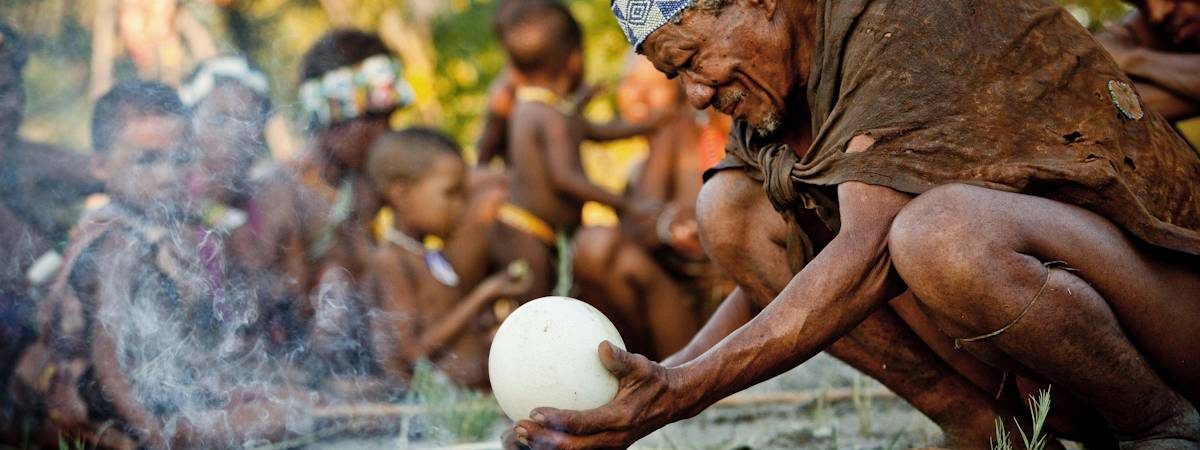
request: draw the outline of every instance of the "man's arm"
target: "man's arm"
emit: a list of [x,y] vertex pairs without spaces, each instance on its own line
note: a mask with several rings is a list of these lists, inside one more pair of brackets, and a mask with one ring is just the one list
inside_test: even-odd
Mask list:
[[579,143],[570,136],[571,119],[546,107],[539,107],[536,114],[531,116],[532,122],[541,124],[541,133],[545,147],[550,179],[557,190],[581,202],[594,201],[610,206],[619,211],[624,210],[627,202],[620,196],[591,183],[581,169],[579,163]]
[[734,331],[742,326],[755,317],[757,310],[741,288],[737,288],[726,297],[707,322],[685,347],[669,357],[663,360],[660,364],[665,367],[675,367],[691,361],[710,349]]
[[[709,352],[677,369],[683,386],[689,386],[688,391],[700,394],[695,404],[705,406],[754,384],[779,374],[814,356],[853,328],[878,307],[902,291],[902,284],[893,272],[887,250],[887,236],[893,218],[910,199],[908,195],[883,187],[851,182],[838,186],[842,228],[837,237],[785,287],[778,297],[752,321],[732,334]],[[718,373],[736,375],[732,377],[705,376]]]
[[888,255],[888,233],[892,220],[911,196],[883,187],[851,182],[838,186],[842,227],[837,237],[789,283],[782,293],[755,318],[698,358],[678,367],[668,369],[605,344],[601,346],[602,362],[620,378],[620,390],[611,404],[584,412],[538,408],[533,415],[535,421],[519,421],[516,430],[517,437],[536,446],[552,445],[579,446],[627,445],[661,426],[694,415],[724,397],[790,369],[829,346],[904,288],[894,273]]

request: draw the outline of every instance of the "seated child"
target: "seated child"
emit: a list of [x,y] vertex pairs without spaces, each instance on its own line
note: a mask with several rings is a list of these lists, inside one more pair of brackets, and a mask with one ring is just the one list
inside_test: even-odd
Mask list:
[[265,126],[271,110],[266,76],[242,57],[227,56],[203,60],[179,90],[181,98],[192,113],[192,129],[197,152],[195,169],[189,178],[189,187],[204,227],[220,235],[226,243],[228,283],[243,291],[253,291],[258,300],[252,310],[257,329],[269,333],[270,350],[284,350],[297,340],[304,327],[301,317],[311,316],[308,306],[309,264],[305,251],[310,240],[304,231],[303,214],[307,205],[302,203],[303,189],[290,173],[271,160],[265,138]]
[[438,250],[427,248],[422,242],[427,235],[454,240],[468,239],[482,245],[478,236],[451,235],[465,211],[467,170],[457,145],[447,136],[429,129],[413,128],[402,131],[385,133],[372,145],[368,161],[368,174],[379,195],[395,213],[394,227],[386,231],[373,264],[376,304],[371,314],[371,330],[374,350],[378,363],[393,383],[408,383],[414,364],[423,359],[429,360],[458,385],[476,388],[487,386],[487,354],[491,332],[497,321],[492,312],[492,303],[502,297],[517,295],[527,288],[529,278],[519,272],[491,275],[477,285],[464,284],[453,266]]
[[242,389],[239,366],[231,361],[248,353],[232,354],[226,344],[241,331],[238,323],[226,323],[240,296],[223,285],[220,267],[207,264],[215,242],[200,229],[186,225],[187,185],[180,182],[191,161],[187,113],[173,90],[156,82],[121,83],[97,101],[93,118],[93,171],[104,184],[110,203],[87,213],[73,234],[64,265],[39,313],[40,339],[24,356],[17,371],[26,401],[42,408],[61,436],[82,438],[91,447],[224,447],[254,438],[281,438],[286,431],[287,411],[303,410],[287,403],[303,395]]
[[360,396],[359,387],[370,383],[375,371],[368,349],[361,281],[368,270],[375,243],[372,233],[375,217],[382,205],[367,179],[364,167],[368,149],[377,136],[390,129],[389,118],[393,112],[410,105],[414,94],[405,79],[402,65],[378,36],[353,29],[337,29],[324,34],[305,53],[301,62],[300,102],[312,136],[309,148],[297,163],[298,178],[310,194],[305,202],[314,206],[305,216],[304,225],[314,233],[306,250],[309,261],[310,329],[308,337],[309,353],[304,357],[310,373],[328,388],[341,391],[352,397]]

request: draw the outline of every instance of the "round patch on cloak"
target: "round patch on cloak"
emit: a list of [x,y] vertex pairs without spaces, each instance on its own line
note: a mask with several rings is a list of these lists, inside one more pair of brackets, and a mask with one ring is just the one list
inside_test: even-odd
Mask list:
[[1110,80],[1107,84],[1108,91],[1113,104],[1124,117],[1131,120],[1139,120],[1143,118],[1145,114],[1144,109],[1136,92],[1133,88],[1131,84],[1118,80]]

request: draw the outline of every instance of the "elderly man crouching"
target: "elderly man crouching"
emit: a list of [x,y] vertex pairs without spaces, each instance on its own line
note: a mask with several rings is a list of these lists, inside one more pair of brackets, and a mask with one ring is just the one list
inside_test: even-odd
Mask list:
[[[616,0],[613,9],[632,43],[666,74],[681,77],[693,107],[714,106],[740,120],[731,154],[761,174],[768,197],[792,229],[788,247],[806,263],[766,308],[696,358],[669,368],[602,344],[600,357],[621,380],[621,390],[610,405],[584,412],[539,409],[514,429],[517,440],[535,447],[583,448],[625,446],[665,424],[695,415],[719,399],[792,368],[838,340],[906,288],[943,333],[978,360],[1031,381],[1051,383],[1101,417],[1124,448],[1200,448],[1200,328],[1200,163],[1200,159],[1157,113],[1145,111],[1132,84],[1100,46],[1056,4],[1041,0],[982,0],[967,2],[925,2],[914,0]],[[816,220],[834,234],[826,245],[801,232]],[[784,145],[803,128],[812,128],[812,145],[806,148]],[[805,106],[812,120],[797,119]]]

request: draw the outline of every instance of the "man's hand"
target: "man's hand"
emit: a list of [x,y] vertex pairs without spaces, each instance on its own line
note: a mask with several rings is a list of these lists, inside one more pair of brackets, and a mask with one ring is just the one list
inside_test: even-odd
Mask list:
[[683,412],[691,408],[687,405],[679,405],[678,387],[670,370],[641,356],[625,352],[604,341],[599,348],[600,358],[605,367],[619,379],[618,395],[608,404],[588,411],[573,411],[544,408],[535,409],[531,415],[532,419],[518,421],[510,435],[506,434],[505,444],[507,448],[522,447],[540,450],[552,448],[571,449],[624,448],[657,429],[684,416]]

